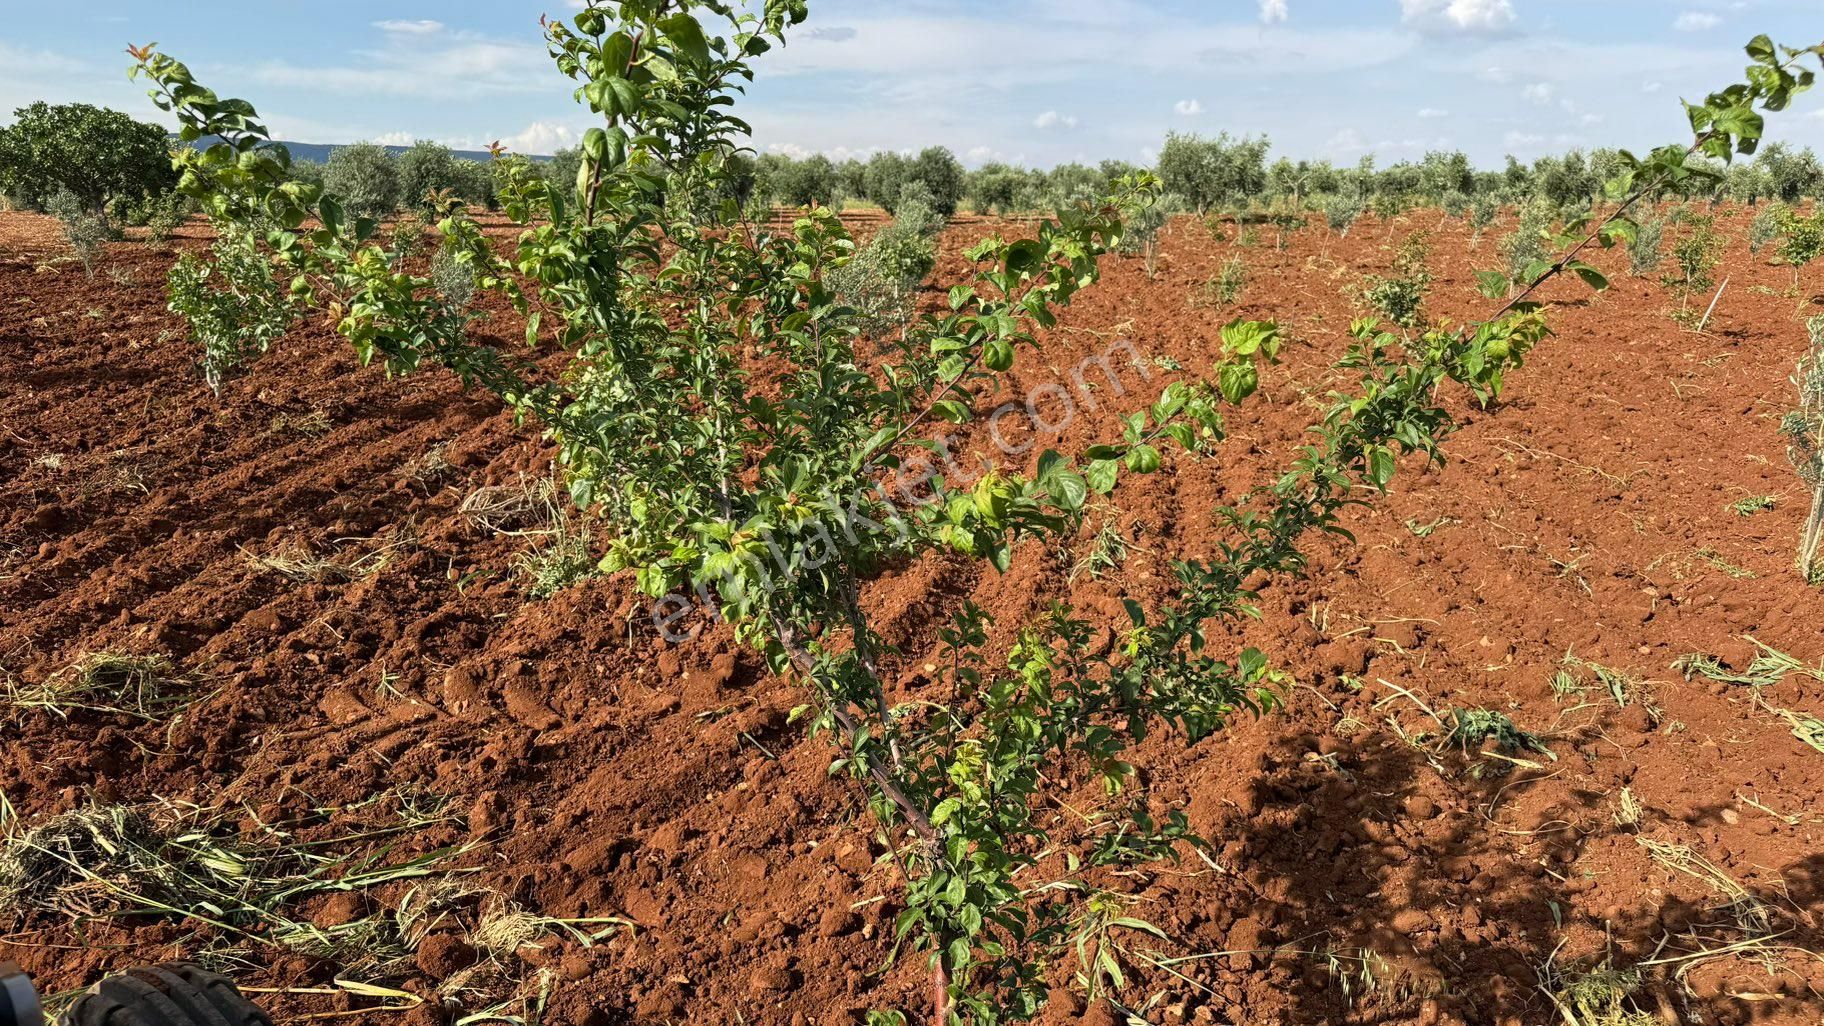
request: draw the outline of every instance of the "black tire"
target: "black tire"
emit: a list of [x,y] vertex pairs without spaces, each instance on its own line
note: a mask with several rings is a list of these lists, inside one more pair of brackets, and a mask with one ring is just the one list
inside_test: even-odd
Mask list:
[[129,971],[103,979],[78,998],[57,1018],[58,1026],[273,1026],[269,1015],[241,995],[230,980],[187,963],[175,962]]

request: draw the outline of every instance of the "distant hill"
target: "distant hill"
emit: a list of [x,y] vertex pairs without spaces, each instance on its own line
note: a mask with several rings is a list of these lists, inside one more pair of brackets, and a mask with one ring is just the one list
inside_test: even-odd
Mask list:
[[[326,162],[331,152],[348,144],[343,143],[331,144],[281,141],[282,145],[286,146],[294,160],[306,160],[318,164]],[[453,150],[455,157],[486,163],[492,158],[487,150]],[[394,145],[389,145],[385,147],[394,157],[403,153],[410,147]],[[552,159],[549,155],[529,155],[533,161],[546,161]],[[207,145],[207,141],[200,141],[196,144],[200,147]]]

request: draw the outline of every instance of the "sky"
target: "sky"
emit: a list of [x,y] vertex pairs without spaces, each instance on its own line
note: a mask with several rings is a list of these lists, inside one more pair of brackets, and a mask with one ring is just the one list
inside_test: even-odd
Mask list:
[[[1384,164],[1438,149],[1464,149],[1479,166],[1603,144],[1643,148],[1689,137],[1679,98],[1697,98],[1741,76],[1743,43],[1762,31],[1791,46],[1824,42],[1824,2],[1812,0],[810,0],[811,19],[756,65],[757,80],[737,110],[756,127],[752,145],[763,152],[848,156],[945,144],[971,166],[994,160],[1040,166],[1108,158],[1148,162],[1168,132],[1267,134],[1279,155],[1352,163],[1371,152]],[[125,45],[156,41],[220,94],[252,100],[279,138],[316,143],[434,139],[462,149],[501,139],[518,152],[544,154],[571,143],[592,123],[544,52],[538,16],[572,14],[579,0],[95,0],[69,5],[4,0],[0,28],[0,121],[31,100],[95,102],[169,124],[126,74]],[[1769,123],[1769,136],[1824,149],[1823,87]]]

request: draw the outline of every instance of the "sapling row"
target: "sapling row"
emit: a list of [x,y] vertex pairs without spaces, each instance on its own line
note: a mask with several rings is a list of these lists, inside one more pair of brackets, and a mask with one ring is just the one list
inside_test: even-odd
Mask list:
[[[1226,439],[1226,415],[1254,394],[1281,344],[1273,322],[1235,321],[1219,329],[1203,380],[1175,383],[1124,419],[1119,438],[962,482],[938,472],[953,425],[971,422],[1126,239],[1126,221],[1157,204],[1159,183],[1146,171],[1123,176],[1107,198],[1069,205],[1019,239],[983,238],[934,312],[887,317],[854,301],[855,242],[832,210],[808,208],[781,231],[751,222],[731,186],[748,128],[729,109],[755,58],[806,18],[804,0],[768,0],[750,11],[710,0],[594,0],[569,20],[545,23],[549,53],[599,123],[585,135],[573,185],[558,186],[528,159],[500,152],[493,163],[503,211],[522,228],[504,255],[457,203],[440,210],[441,259],[470,269],[463,288],[498,294],[525,316],[527,344],[560,346],[569,358],[559,374],[466,331],[472,312],[407,267],[331,194],[286,176],[288,160],[245,101],[218,99],[178,60],[147,46],[133,56],[187,141],[218,140],[177,154],[182,183],[225,236],[254,242],[283,288],[283,309],[322,310],[363,358],[398,374],[440,364],[551,434],[573,500],[602,521],[604,571],[629,574],[648,596],[707,595],[741,641],[805,687],[799,718],[834,747],[833,769],[857,783],[901,881],[895,949],[923,952],[930,988],[926,1022],[983,1026],[1032,1018],[1045,1004],[1054,963],[1123,929],[1149,929],[1092,882],[1094,868],[1155,862],[1199,843],[1178,811],[1153,812],[1127,752],[1160,729],[1197,739],[1273,704],[1289,678],[1252,647],[1228,652],[1231,626],[1259,614],[1255,582],[1304,572],[1311,532],[1344,533],[1342,513],[1387,486],[1404,454],[1435,461],[1452,424],[1443,393],[1448,383],[1485,406],[1548,330],[1533,291],[1566,270],[1603,285],[1575,252],[1625,236],[1627,206],[1666,179],[1711,173],[1686,158],[1752,152],[1761,132],[1757,108],[1779,109],[1812,78],[1792,68],[1802,54],[1756,39],[1750,79],[1693,107],[1698,143],[1625,160],[1619,207],[1557,262],[1533,261],[1503,285],[1514,297],[1490,319],[1458,329],[1399,335],[1368,319],[1353,325],[1340,391],[1279,479],[1209,514],[1228,534],[1206,558],[1174,560],[1169,594],[1154,605],[1128,601],[1125,624],[1097,625],[1061,602],[1019,628],[1012,649],[996,655],[986,612],[967,602],[950,611],[933,669],[918,684],[897,684],[905,660],[861,597],[864,583],[885,563],[947,553],[1006,571],[1023,541],[1050,547],[1078,532],[1091,496],[1119,493],[1122,479],[1212,451]],[[1117,813],[1083,834],[1057,834],[1042,808],[1073,780],[1100,781]],[[1114,627],[1118,643],[1103,651],[1088,642],[1098,626]]]

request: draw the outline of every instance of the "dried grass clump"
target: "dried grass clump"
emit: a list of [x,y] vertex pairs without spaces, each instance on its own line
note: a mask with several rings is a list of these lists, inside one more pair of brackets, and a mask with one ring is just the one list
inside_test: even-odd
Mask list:
[[194,702],[198,697],[195,677],[179,673],[168,657],[159,654],[134,655],[115,652],[96,652],[32,685],[9,679],[4,684],[5,702],[18,709],[42,709],[63,717],[80,710],[128,715],[150,721],[158,720]]
[[169,842],[145,811],[121,805],[96,805],[61,814],[32,829],[7,838],[0,846],[0,914],[22,915],[35,911],[53,911],[78,920],[126,910],[125,895],[139,895],[157,900],[171,897],[180,875],[158,854]]

